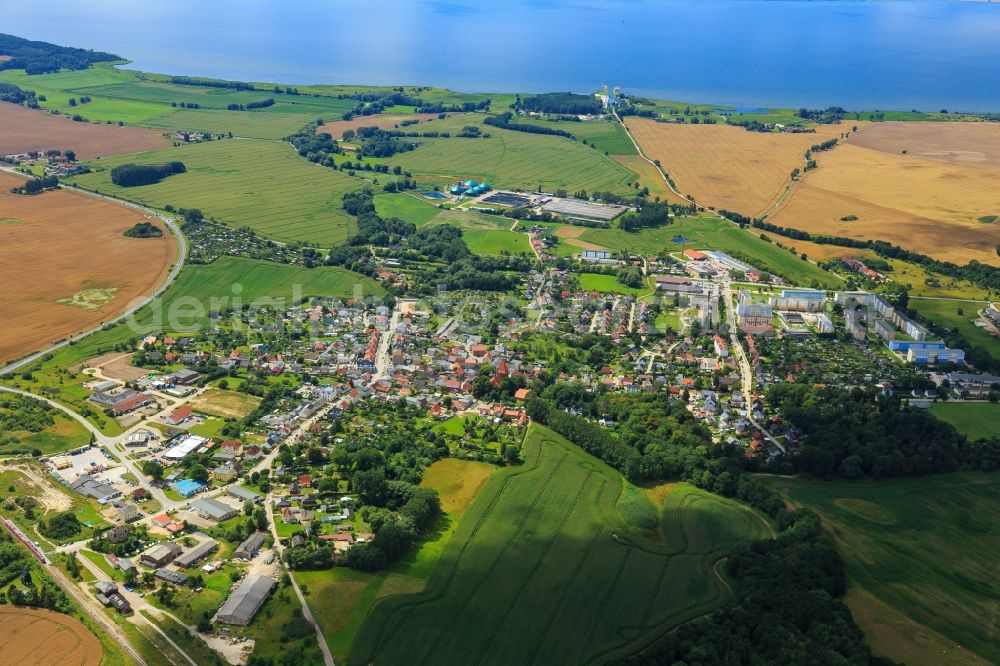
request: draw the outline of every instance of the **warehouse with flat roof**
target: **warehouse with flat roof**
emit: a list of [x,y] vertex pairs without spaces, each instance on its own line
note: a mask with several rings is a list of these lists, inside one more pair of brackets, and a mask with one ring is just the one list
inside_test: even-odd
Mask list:
[[217,521],[224,521],[237,515],[238,511],[233,507],[229,505],[212,498],[205,498],[191,502],[190,508],[198,513],[201,517]]
[[220,608],[216,616],[216,621],[226,624],[245,626],[249,623],[263,604],[275,584],[273,579],[263,576],[248,576],[232,593]]

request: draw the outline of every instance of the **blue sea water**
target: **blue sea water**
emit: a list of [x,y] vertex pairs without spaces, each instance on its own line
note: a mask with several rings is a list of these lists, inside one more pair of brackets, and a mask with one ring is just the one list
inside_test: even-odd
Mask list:
[[42,3],[0,2],[0,32],[120,53],[145,71],[286,83],[427,84],[467,91],[593,91],[605,83],[622,85],[622,90],[670,99],[741,106],[841,106],[868,109],[1000,111],[1000,4],[981,2],[809,0],[481,0],[48,0]]

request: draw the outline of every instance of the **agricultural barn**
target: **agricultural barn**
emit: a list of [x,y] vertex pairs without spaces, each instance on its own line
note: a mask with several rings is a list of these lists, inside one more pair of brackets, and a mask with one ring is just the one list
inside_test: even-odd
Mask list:
[[275,583],[273,579],[263,576],[248,576],[232,593],[219,610],[216,617],[217,621],[226,624],[245,626],[249,623],[263,604]]

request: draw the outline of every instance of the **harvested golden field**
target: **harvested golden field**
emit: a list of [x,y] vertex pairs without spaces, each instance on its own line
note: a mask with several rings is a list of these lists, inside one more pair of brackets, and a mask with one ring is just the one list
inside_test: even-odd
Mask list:
[[815,133],[795,134],[750,132],[736,126],[659,123],[649,119],[629,117],[625,123],[649,159],[659,160],[681,193],[693,196],[701,204],[753,216],[763,213],[777,201],[790,181],[790,172],[804,165],[804,153],[812,146],[850,131],[853,125],[862,123],[817,126]]
[[[143,214],[133,209],[65,190],[52,191],[32,196],[10,194],[10,188],[22,183],[24,179],[0,172],[0,283],[5,287],[0,303],[0,319],[3,323],[3,334],[0,338],[0,361],[14,359],[65,337],[91,328],[121,312],[134,300],[152,292],[164,279],[176,255],[176,241],[169,232],[160,238],[141,239],[124,237],[122,232],[145,219]],[[95,308],[72,303],[75,295],[98,290],[111,298]]]
[[81,122],[75,122],[64,116],[58,116],[13,104],[0,102],[0,154],[13,154],[35,151],[74,149],[78,159],[84,159],[167,147],[171,144],[163,137],[160,130]]
[[75,618],[47,610],[8,606],[0,606],[0,663],[24,666],[99,666],[103,657],[103,650],[97,637]]
[[381,129],[391,129],[396,127],[404,120],[417,120],[421,122],[401,129],[421,132],[428,131],[434,131],[433,123],[429,125],[423,125],[428,121],[435,121],[439,115],[435,113],[414,114],[379,114],[367,116],[359,116],[347,121],[343,120],[324,123],[316,129],[317,134],[326,133],[331,135],[333,139],[340,141],[346,130],[356,130],[361,127],[377,127]]
[[[978,218],[1000,214],[1000,170],[957,165],[910,155],[893,154],[847,144],[820,155],[820,168],[803,177],[787,201],[767,220],[775,224],[807,231],[861,239],[880,239],[941,259],[963,264],[972,259],[996,265],[1000,262],[995,250],[1000,241],[1000,222],[983,223]],[[850,215],[858,218],[852,221],[841,220]]]
[[971,122],[881,122],[871,124],[850,137],[849,142],[856,146],[899,155],[906,151],[906,155],[945,162],[952,164],[1000,169],[1000,123]]

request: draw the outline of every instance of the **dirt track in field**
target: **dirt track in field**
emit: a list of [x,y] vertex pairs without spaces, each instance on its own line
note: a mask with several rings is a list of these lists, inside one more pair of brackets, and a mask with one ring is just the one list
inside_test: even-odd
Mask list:
[[[167,147],[171,144],[162,135],[161,130],[82,122],[76,122],[65,116],[56,116],[40,110],[34,110],[14,104],[0,102],[0,154],[14,154],[34,151],[57,150],[74,150],[79,160]],[[81,107],[81,114],[85,115],[85,107]]]
[[99,666],[103,657],[103,650],[97,637],[75,618],[48,610],[9,606],[0,606],[0,663],[24,666]]
[[[162,238],[146,239],[125,238],[121,233],[146,217],[133,209],[63,190],[28,196],[10,194],[10,188],[23,183],[23,179],[0,172],[0,283],[5,289],[0,303],[0,319],[3,323],[0,338],[0,361],[14,359],[73,334],[92,328],[127,308],[132,301],[153,291],[165,278],[176,256],[176,241],[167,231]],[[109,301],[94,310],[56,302],[93,288],[117,290]]]
[[762,213],[776,202],[789,182],[791,170],[804,166],[804,154],[809,147],[849,132],[855,123],[816,126],[816,133],[795,134],[750,132],[737,126],[658,123],[649,119],[628,117],[625,123],[649,159],[658,160],[682,193],[693,195],[699,204],[734,211],[753,216]]

